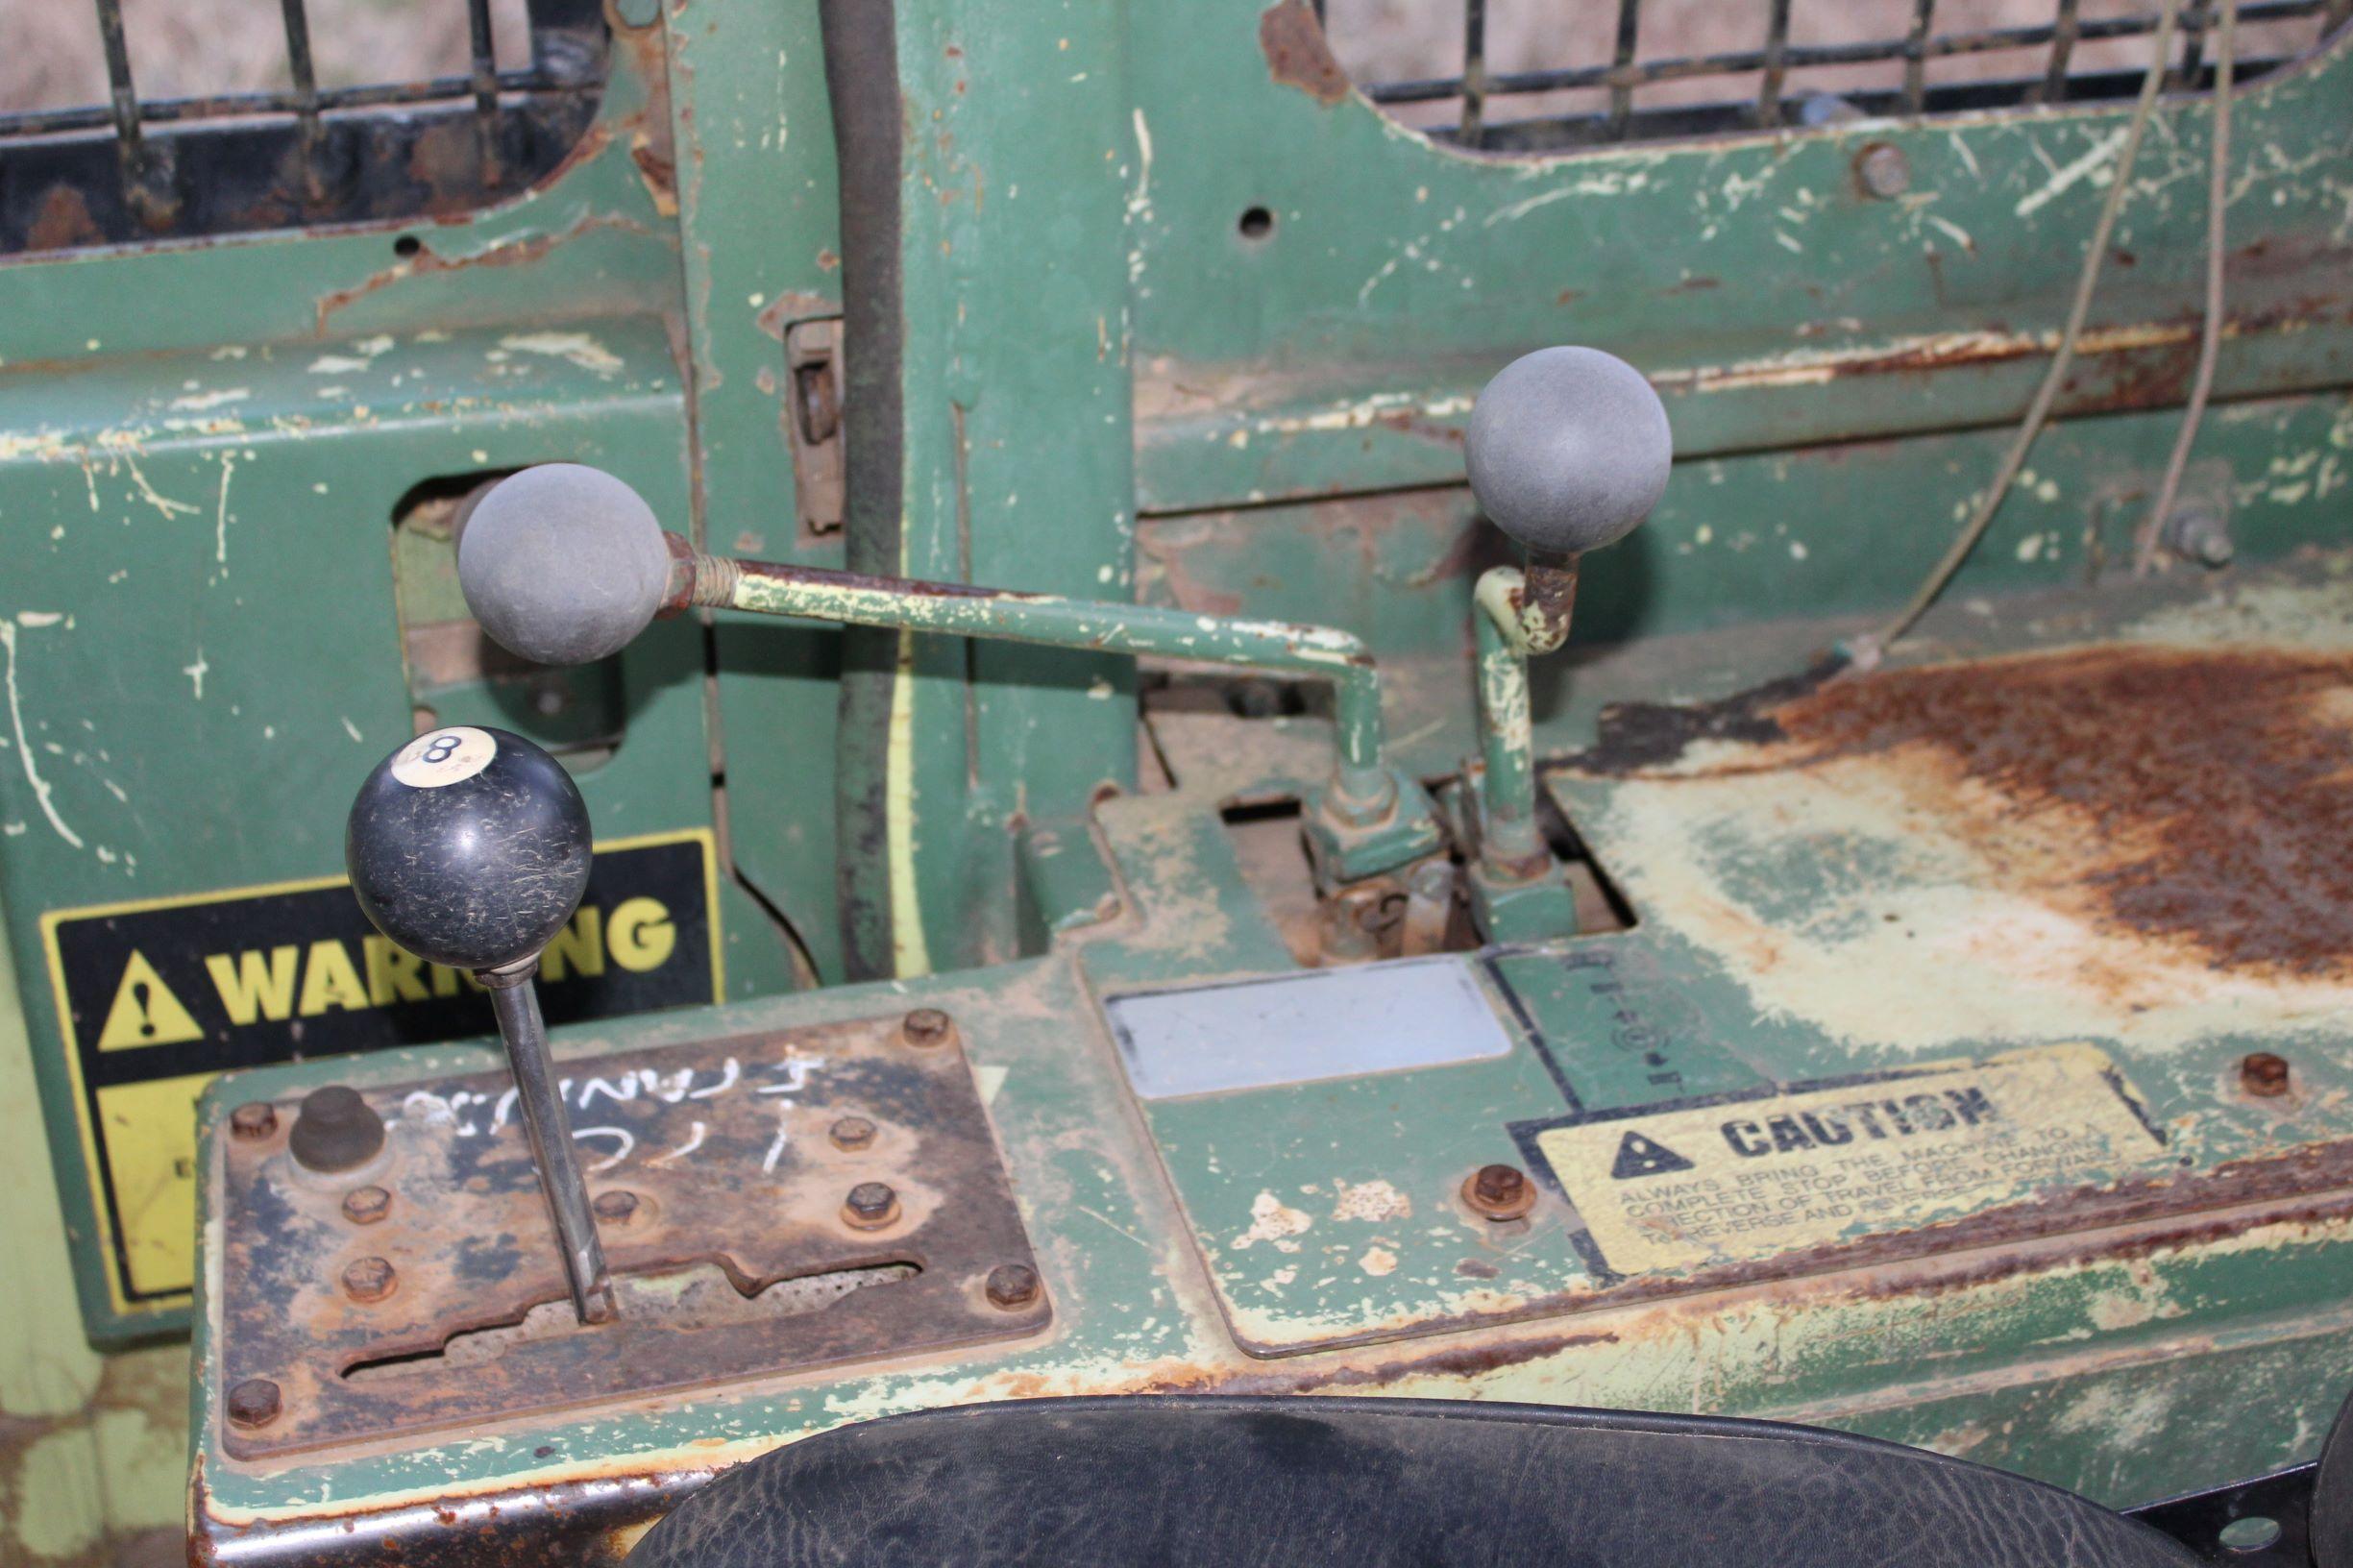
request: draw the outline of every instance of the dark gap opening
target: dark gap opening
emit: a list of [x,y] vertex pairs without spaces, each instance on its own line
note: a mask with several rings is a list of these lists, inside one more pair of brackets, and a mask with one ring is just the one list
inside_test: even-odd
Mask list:
[[[855,1291],[896,1284],[920,1274],[919,1264],[901,1261],[763,1282],[742,1280],[722,1262],[703,1261],[613,1273],[619,1323],[657,1321],[672,1333],[817,1312]],[[491,1362],[512,1346],[593,1332],[578,1323],[568,1296],[533,1304],[521,1317],[452,1333],[436,1347],[360,1359],[341,1370],[343,1380],[361,1383],[417,1373],[439,1366],[455,1369]]]

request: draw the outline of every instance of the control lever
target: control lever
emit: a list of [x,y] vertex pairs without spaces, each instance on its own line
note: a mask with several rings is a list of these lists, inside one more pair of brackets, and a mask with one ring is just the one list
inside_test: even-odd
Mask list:
[[1483,574],[1475,589],[1482,762],[1471,797],[1479,848],[1469,878],[1482,931],[1490,941],[1533,940],[1574,932],[1574,909],[1537,828],[1527,660],[1558,649],[1568,638],[1581,555],[1624,539],[1646,519],[1664,490],[1672,460],[1672,435],[1663,404],[1642,374],[1610,354],[1583,347],[1555,347],[1516,358],[1490,380],[1476,401],[1465,442],[1468,479],[1486,516],[1527,550],[1527,568],[1496,567]]
[[532,983],[543,948],[567,924],[583,895],[592,859],[589,816],[578,790],[558,763],[535,744],[503,730],[457,725],[417,736],[380,764],[361,786],[347,821],[346,861],[354,893],[368,919],[394,943],[426,961],[471,972],[490,993],[542,1187],[553,1218],[573,1302],[582,1324],[604,1322],[615,1312],[608,1272],[573,1144],[568,1115],[553,1084],[543,1020]]
[[554,666],[586,662],[620,650],[657,618],[696,605],[833,623],[1275,670],[1329,679],[1335,684],[1338,755],[1330,778],[1307,801],[1307,829],[1323,891],[1411,865],[1439,847],[1440,830],[1417,780],[1385,761],[1379,674],[1360,639],[1337,628],[1195,613],[1130,602],[1094,601],[954,583],[876,576],[702,553],[661,526],[648,503],[621,478],[582,465],[549,463],[501,480],[468,511],[457,538],[457,572],[467,602],[492,640],[524,658]]

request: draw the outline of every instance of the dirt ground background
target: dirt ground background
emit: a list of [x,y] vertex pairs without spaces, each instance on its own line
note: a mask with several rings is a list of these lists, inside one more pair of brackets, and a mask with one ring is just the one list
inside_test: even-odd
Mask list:
[[[286,81],[280,0],[123,0],[135,86],[143,97],[187,96],[282,86]],[[463,0],[308,0],[314,56],[323,84],[351,85],[464,74],[469,56]],[[106,80],[91,0],[0,0],[0,113],[104,102]],[[1460,0],[1329,0],[1329,31],[1341,61],[1359,80],[1386,81],[1454,75],[1461,66]],[[1615,37],[1616,0],[1487,0],[1488,64],[1493,73],[1605,63]],[[1762,42],[1768,0],[1645,0],[1641,37],[1644,59],[1755,49]],[[1803,44],[1902,37],[1909,23],[1913,0],[1794,0],[1791,40]],[[1940,34],[2047,22],[2056,0],[1941,0],[1934,16]],[[1930,81],[2039,76],[2044,55],[2033,49],[1932,61]],[[1789,90],[1849,91],[1896,84],[1901,67],[1892,63],[1793,73]],[[1754,79],[1718,78],[1645,88],[1636,103],[1659,105],[1752,96]],[[494,31],[502,66],[526,63],[524,0],[493,0]],[[2247,30],[2243,50],[2251,56],[2291,52],[2312,42],[2317,25],[2308,20]],[[1492,120],[1590,109],[1593,94],[1502,100],[1489,113]],[[2145,62],[2145,41],[2120,40],[2079,49],[2079,68],[2132,68]],[[2081,0],[2085,18],[2152,12],[2155,0]],[[1439,103],[1405,111],[1418,123],[1451,123],[1455,110]]]

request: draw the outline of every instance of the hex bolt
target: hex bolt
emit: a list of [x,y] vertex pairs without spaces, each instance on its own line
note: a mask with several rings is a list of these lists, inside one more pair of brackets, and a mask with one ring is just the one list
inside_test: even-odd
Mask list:
[[949,1015],[936,1008],[919,1008],[907,1014],[902,1024],[902,1037],[908,1044],[919,1047],[930,1047],[947,1043],[955,1038],[955,1026]]
[[843,1117],[834,1122],[829,1130],[829,1139],[837,1148],[846,1151],[864,1150],[872,1144],[877,1135],[875,1124],[867,1117],[851,1115]]
[[614,1189],[598,1194],[591,1203],[592,1211],[599,1221],[620,1227],[625,1227],[632,1223],[640,1212],[641,1200],[636,1193],[624,1189]]
[[987,1276],[985,1289],[990,1302],[1000,1309],[1015,1310],[1033,1303],[1040,1294],[1041,1283],[1034,1267],[1020,1263],[1005,1263],[993,1268]]
[[900,1205],[896,1194],[889,1185],[879,1182],[864,1182],[852,1188],[840,1214],[846,1225],[858,1230],[877,1230],[888,1226],[900,1216]]
[[1511,1164],[1493,1164],[1483,1166],[1463,1182],[1460,1195],[1465,1205],[1487,1219],[1498,1222],[1522,1218],[1532,1210],[1537,1196],[1534,1186],[1521,1169]]
[[2205,507],[2192,507],[2176,511],[2167,521],[2164,530],[2164,542],[2175,553],[2184,559],[2210,569],[2218,569],[2229,564],[2236,552],[2226,518]]
[[274,1381],[257,1378],[241,1381],[228,1391],[226,1412],[231,1425],[245,1429],[256,1429],[269,1425],[282,1411],[282,1391]]
[[1907,156],[1898,147],[1884,142],[1875,142],[1865,147],[1855,160],[1855,171],[1861,186],[1870,195],[1880,200],[1889,200],[1903,195],[1911,186],[1911,171]]
[[274,1107],[266,1102],[249,1102],[236,1106],[229,1118],[233,1137],[240,1140],[256,1141],[269,1138],[276,1132],[278,1123]]
[[397,1276],[392,1264],[381,1257],[368,1257],[354,1261],[342,1273],[342,1286],[351,1299],[364,1304],[381,1301],[392,1293],[397,1282]]
[[369,1185],[353,1189],[342,1199],[342,1211],[347,1219],[357,1225],[370,1225],[382,1221],[388,1213],[391,1197],[387,1189],[380,1186]]
[[2240,1064],[2240,1084],[2246,1094],[2259,1097],[2279,1097],[2289,1092],[2291,1086],[2291,1066],[2285,1058],[2271,1052],[2255,1052],[2245,1056]]

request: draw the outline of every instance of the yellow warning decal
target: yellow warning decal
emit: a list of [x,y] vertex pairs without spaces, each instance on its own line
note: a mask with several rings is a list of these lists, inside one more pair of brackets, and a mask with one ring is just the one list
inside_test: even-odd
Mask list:
[[183,1042],[202,1039],[203,1030],[141,952],[135,948],[130,952],[97,1043],[97,1050],[107,1051]]
[[[195,1274],[196,1099],[222,1070],[487,1035],[493,1022],[473,978],[413,958],[374,931],[340,877],[44,913],[41,924],[72,1119],[51,1113],[55,1146],[80,1148],[90,1211],[68,1215],[80,1244],[96,1255],[120,1317],[184,1306]],[[705,829],[599,843],[581,905],[542,955],[539,994],[551,1025],[717,1001],[724,995],[714,841]]]
[[2107,1057],[2090,1044],[2069,1044],[2012,1053],[1972,1066],[1785,1091],[1771,1098],[1665,1108],[1542,1130],[1535,1142],[1585,1222],[1607,1268],[1621,1275],[1689,1271],[1711,1265],[1750,1262],[1959,1218],[2022,1199],[2042,1188],[2113,1182],[2164,1159],[2164,1144]]

